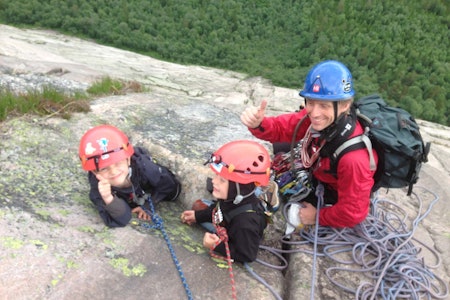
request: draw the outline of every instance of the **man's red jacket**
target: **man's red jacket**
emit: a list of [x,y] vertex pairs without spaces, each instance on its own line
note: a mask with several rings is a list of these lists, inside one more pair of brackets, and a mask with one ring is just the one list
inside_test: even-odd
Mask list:
[[[337,202],[332,207],[320,207],[319,224],[323,226],[330,226],[339,228],[346,227],[353,227],[363,221],[368,214],[369,210],[371,190],[374,184],[373,176],[375,172],[370,170],[369,155],[366,148],[348,152],[340,158],[337,168],[337,178],[327,172],[330,168],[330,159],[327,157],[321,157],[312,171],[314,177],[321,182],[327,184],[329,188],[334,189],[337,193]],[[291,142],[297,124],[306,114],[306,110],[304,109],[299,112],[271,117],[265,117],[259,128],[249,129],[254,136],[272,143],[277,142]],[[310,124],[309,118],[307,117],[297,132],[297,142],[304,137]],[[363,128],[357,120],[355,129],[349,138],[363,134]],[[376,162],[378,161],[377,153],[373,149]]]

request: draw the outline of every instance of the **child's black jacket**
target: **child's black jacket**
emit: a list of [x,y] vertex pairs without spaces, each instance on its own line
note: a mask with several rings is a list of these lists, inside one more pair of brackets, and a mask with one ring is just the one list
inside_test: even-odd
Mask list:
[[88,177],[91,189],[89,195],[91,201],[93,202],[105,224],[109,227],[122,227],[128,224],[131,218],[131,209],[137,207],[139,200],[144,201],[149,194],[154,204],[163,201],[173,201],[178,197],[181,191],[181,185],[173,173],[168,168],[154,162],[148,152],[144,149],[139,147],[134,147],[135,152],[131,158],[131,179],[133,187],[125,188],[120,188],[112,187],[114,199],[112,203],[108,205],[105,204],[98,190],[98,181],[95,175],[90,171]]

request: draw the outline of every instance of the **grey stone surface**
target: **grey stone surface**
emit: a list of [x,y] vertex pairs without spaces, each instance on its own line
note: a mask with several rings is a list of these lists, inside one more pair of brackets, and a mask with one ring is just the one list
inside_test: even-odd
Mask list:
[[[125,228],[109,229],[104,226],[89,200],[86,175],[81,169],[77,155],[79,139],[88,128],[103,123],[112,123],[127,133],[134,144],[146,146],[159,161],[171,167],[183,181],[183,194],[176,203],[160,203],[155,209],[164,221],[165,229],[194,299],[231,299],[231,287],[229,273],[224,264],[211,259],[201,244],[203,230],[197,226],[189,227],[180,223],[178,217],[181,211],[206,194],[204,182],[210,173],[203,163],[207,155],[225,142],[237,139],[254,139],[239,121],[239,113],[248,105],[258,104],[263,98],[269,101],[268,114],[295,110],[300,102],[298,91],[276,87],[263,78],[249,78],[244,74],[196,66],[181,66],[48,31],[26,30],[0,25],[0,85],[17,89],[38,88],[43,82],[71,90],[83,89],[104,76],[139,81],[148,89],[144,93],[105,97],[93,100],[90,113],[74,115],[70,120],[29,115],[4,121],[0,127],[0,299],[185,299],[187,294],[161,230],[144,227],[137,219]],[[437,249],[443,262],[433,271],[449,284],[450,218],[447,207],[450,177],[449,153],[450,132],[448,127],[420,121],[424,138],[433,143],[429,163],[424,166],[419,184],[431,189],[441,197],[415,234],[416,238]],[[253,262],[253,269],[285,299],[310,299],[313,259],[311,255],[297,253],[290,257],[289,268],[285,273]],[[269,290],[253,278],[242,265],[233,264],[238,299],[274,299]],[[324,273],[330,262],[318,258],[314,299],[351,299],[355,298],[329,282]],[[264,245],[279,247],[285,222],[280,212],[265,234]],[[398,202],[413,216],[419,208],[400,190],[392,190],[385,196]],[[261,250],[261,258],[277,264],[277,259]],[[342,274],[343,280],[354,283],[358,278],[351,274]],[[433,264],[433,257],[428,257],[425,250],[425,259]]]

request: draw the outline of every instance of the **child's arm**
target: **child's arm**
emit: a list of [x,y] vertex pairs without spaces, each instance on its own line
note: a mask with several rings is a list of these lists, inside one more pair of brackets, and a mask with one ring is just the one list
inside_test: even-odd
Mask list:
[[191,225],[195,223],[212,222],[212,212],[215,206],[215,204],[212,205],[202,210],[187,210],[182,213],[180,217],[182,222]]
[[181,222],[186,224],[191,225],[195,223],[196,223],[195,212],[194,210],[187,210],[183,212],[182,211],[181,218]]
[[90,200],[95,206],[98,211],[101,218],[106,226],[111,227],[122,227],[126,226],[131,219],[132,215],[130,206],[122,199],[116,196],[113,196],[113,200],[107,204],[105,202],[99,190],[98,180],[92,172],[89,172],[88,178],[91,187],[89,195]]

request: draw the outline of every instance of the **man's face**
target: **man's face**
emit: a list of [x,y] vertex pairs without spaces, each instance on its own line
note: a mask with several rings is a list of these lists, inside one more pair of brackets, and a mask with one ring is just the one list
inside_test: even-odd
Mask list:
[[[320,100],[306,99],[305,103],[305,107],[307,111],[311,121],[311,125],[313,129],[317,131],[321,131],[331,125],[334,121],[334,106],[332,101],[324,101]],[[348,110],[350,103],[349,101],[348,101],[338,103],[338,110],[337,114],[338,116]]]

